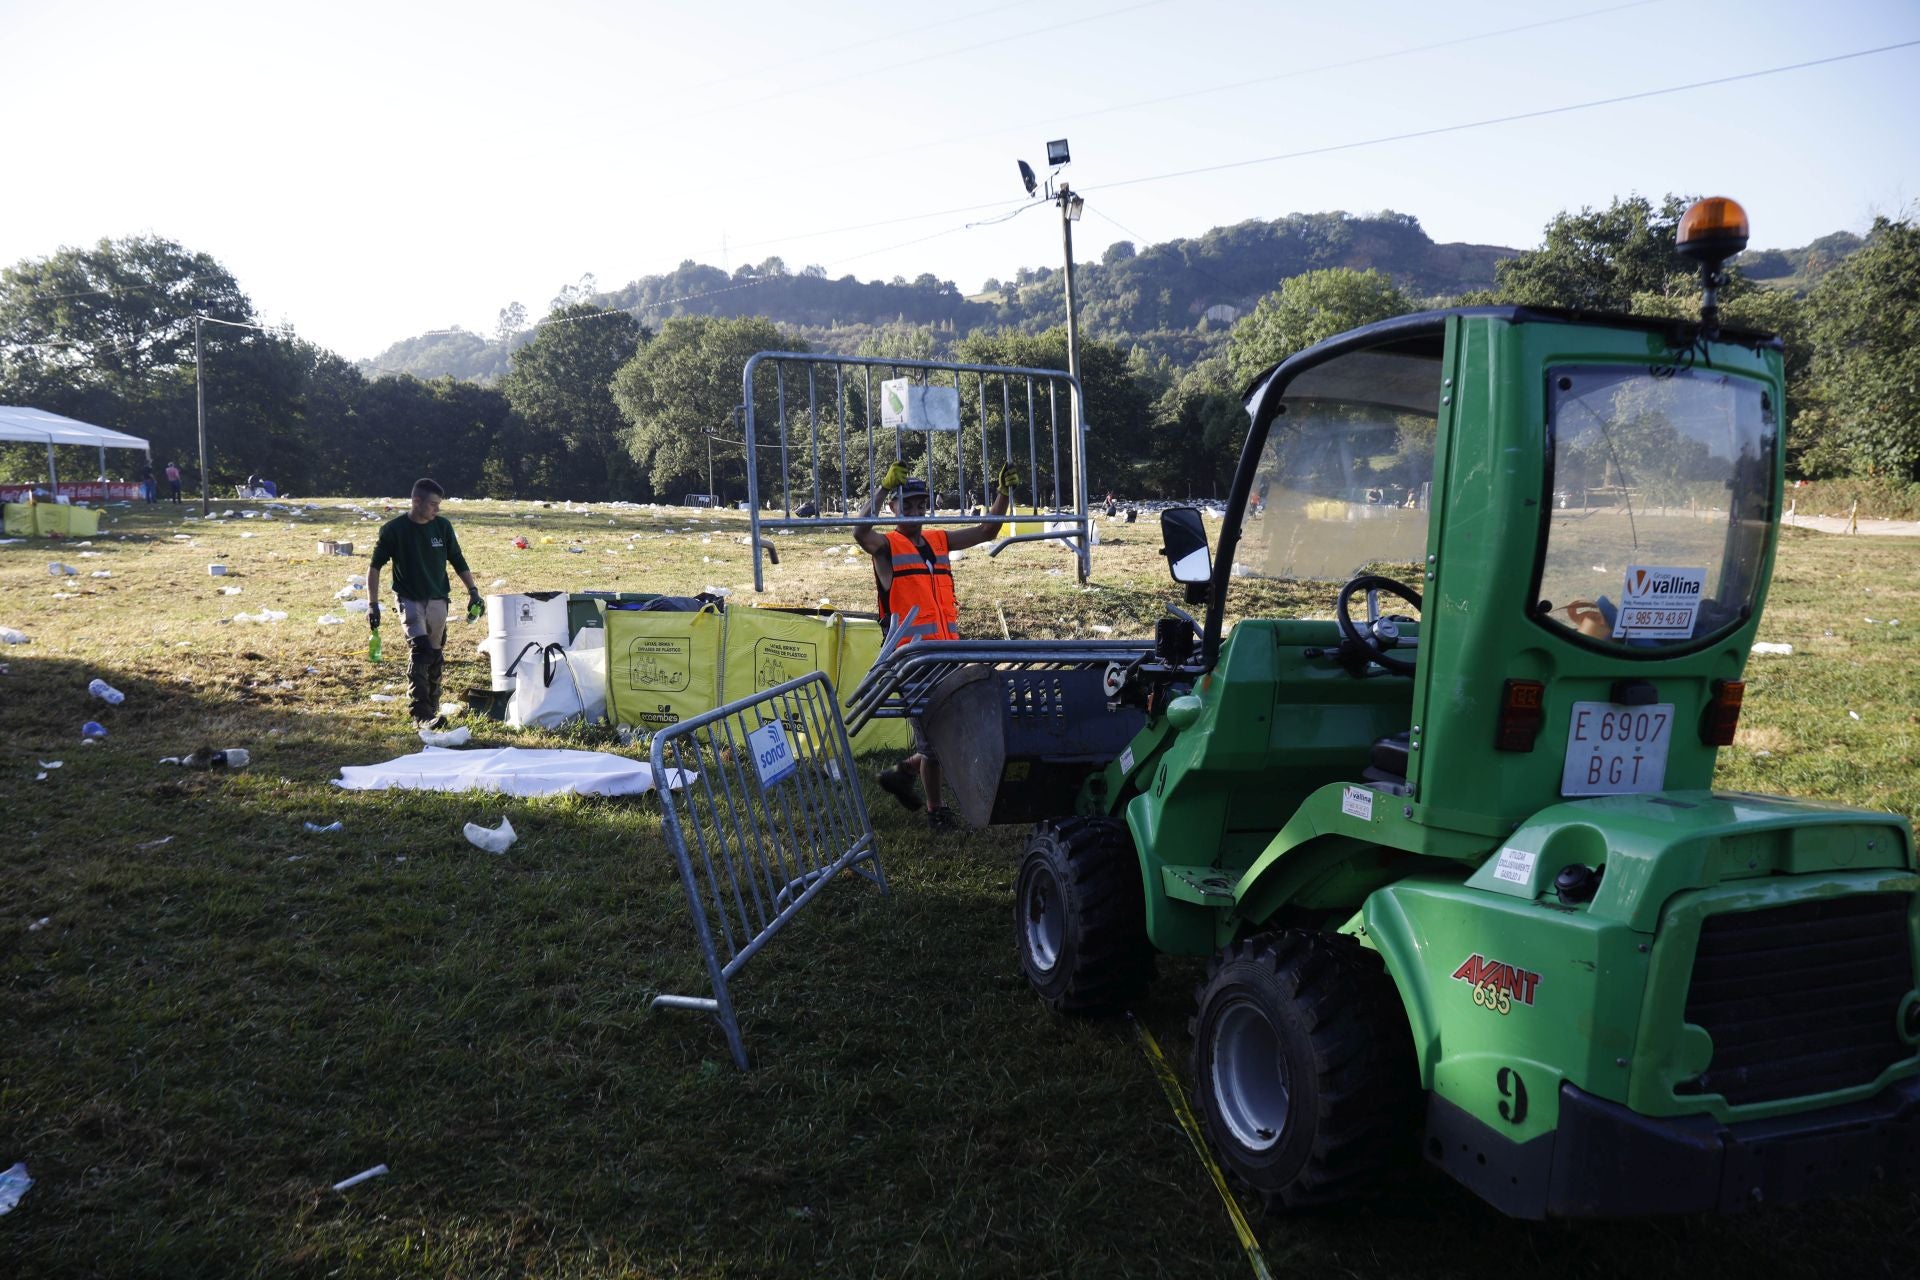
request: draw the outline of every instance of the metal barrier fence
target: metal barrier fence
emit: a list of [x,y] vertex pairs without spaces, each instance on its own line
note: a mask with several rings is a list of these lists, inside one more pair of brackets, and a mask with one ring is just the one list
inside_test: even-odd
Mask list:
[[[1086,582],[1090,569],[1084,402],[1077,379],[1061,370],[767,351],[751,356],[743,371],[744,439],[756,592],[764,589],[762,532],[896,524],[889,513],[868,519],[857,515],[888,466],[898,459],[926,481],[933,500],[927,525],[979,524],[971,506],[987,507],[992,479],[1008,462],[1020,471],[1029,500],[1008,516],[1007,523],[1039,523],[1043,529],[1000,539],[989,551],[993,556],[1012,543],[1064,538],[1076,544],[1079,581]],[[922,386],[952,387],[959,399],[959,421],[953,427],[929,430],[883,425],[875,383],[905,377]],[[779,471],[778,518],[763,512],[760,470],[777,453]],[[925,435],[925,449],[909,449],[910,438]],[[950,434],[951,450],[934,442]],[[796,478],[803,501],[795,504]]]
[[777,931],[842,870],[852,869],[888,892],[875,839],[832,683],[818,670],[666,728],[653,737],[651,755],[667,841],[675,855],[711,983],[711,996],[659,994],[651,1005],[713,1012],[725,1032],[734,1061],[744,1071],[749,1065],[728,983]]

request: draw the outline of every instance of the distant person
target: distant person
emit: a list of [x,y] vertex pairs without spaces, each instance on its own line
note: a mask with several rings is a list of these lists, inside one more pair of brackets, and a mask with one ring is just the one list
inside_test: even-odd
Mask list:
[[446,569],[450,563],[469,591],[468,620],[474,620],[484,608],[484,602],[460,548],[450,521],[438,514],[445,491],[435,480],[422,477],[412,488],[410,511],[383,523],[369,564],[368,585],[370,627],[381,626],[380,571],[390,561],[394,566],[393,583],[410,645],[409,684],[411,716],[417,728],[444,728],[444,719],[438,714],[450,589]]
[[143,499],[150,504],[157,502],[157,486],[153,467],[149,461],[143,464],[139,473],[139,480],[141,487]]
[[[877,516],[883,495],[891,494],[890,507],[900,519],[890,533],[873,526],[855,527],[855,542],[872,557],[879,607],[883,625],[896,634],[895,644],[960,639],[949,553],[984,543],[997,535],[1002,527],[998,519],[950,532],[921,524],[932,504],[926,481],[908,476],[905,465],[894,462],[862,508],[861,517]],[[915,788],[916,777],[924,790],[924,806],[928,827],[938,830],[957,826],[955,815],[942,801],[940,768],[918,719],[910,719],[914,750],[900,766],[880,773],[878,783],[910,810],[922,805]],[[999,473],[991,515],[1005,515],[1018,474],[1009,463]],[[914,619],[910,627],[904,621],[911,612]]]
[[1110,518],[1115,516],[1117,509],[1117,505],[1114,494],[1110,491],[1108,491],[1105,498],[1105,515]]
[[177,504],[182,502],[182,478],[181,471],[175,463],[171,460],[165,465],[164,474],[170,486],[170,501]]

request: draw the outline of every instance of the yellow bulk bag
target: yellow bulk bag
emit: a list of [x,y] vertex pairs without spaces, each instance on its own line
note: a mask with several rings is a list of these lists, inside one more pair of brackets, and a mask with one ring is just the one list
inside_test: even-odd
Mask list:
[[20,503],[6,503],[4,507],[4,528],[6,537],[28,537],[37,536],[37,530],[34,504]]
[[58,533],[67,537],[91,537],[98,532],[100,512],[94,509],[48,503],[36,507],[36,520],[40,534]]
[[[842,618],[838,666],[832,677],[845,715],[848,699],[877,659],[883,634],[881,623],[872,619]],[[876,719],[869,722],[851,741],[855,752],[895,749],[904,750],[912,746],[912,733],[906,721],[899,719]]]
[[839,631],[834,618],[790,613],[777,610],[736,607],[728,611],[723,684],[719,701],[734,702],[817,670],[833,678],[838,656]]
[[679,612],[608,610],[606,616],[608,716],[611,722],[654,731],[716,707],[726,616],[709,609],[694,613]]

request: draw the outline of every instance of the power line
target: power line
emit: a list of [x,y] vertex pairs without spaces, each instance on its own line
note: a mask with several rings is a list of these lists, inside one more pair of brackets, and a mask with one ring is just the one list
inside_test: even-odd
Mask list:
[[[1920,39],[1890,44],[1828,57],[1645,91],[1432,128],[1333,144],[1300,150],[1133,178],[1077,189],[1083,195],[1147,183],[1463,131],[1645,99],[1765,77],[1917,46]],[[734,247],[753,248],[790,243],[940,217],[1038,202],[1002,200],[944,209],[748,242]]]
[[1455,124],[1354,141],[1134,178],[1081,189],[1083,194],[1239,168],[1457,132],[1658,97],[1836,63],[1920,45],[1918,39],[1766,69],[1622,95]]
[[[1097,108],[1052,118],[1050,128],[1109,114],[1249,88],[1325,72],[1425,53],[1594,17],[1607,15],[1652,4],[1656,0],[1632,0],[1626,3],[1375,54],[1292,69],[1274,74]],[[987,129],[849,157],[848,162],[940,147],[984,137],[1001,136],[1019,127],[1011,123]]]
[[751,77],[826,55],[840,55],[852,50],[892,40],[902,39],[961,22],[971,22],[1005,10],[1027,4],[1031,0],[1009,0],[1004,3],[982,10],[950,17],[905,30],[892,30],[861,40],[822,48],[815,51],[745,69],[689,88],[686,92],[695,92],[718,87],[738,78]]
[[744,107],[759,105],[805,90],[818,90],[883,74],[893,74],[910,67],[1056,31],[1094,21],[1102,21],[1167,2],[1167,0],[1138,0],[1138,2],[1121,8],[1068,20],[1048,26],[1001,36],[974,44],[928,54],[922,57],[893,63],[829,80],[813,81],[759,97],[726,104],[705,112],[676,118],[679,123],[688,123]]

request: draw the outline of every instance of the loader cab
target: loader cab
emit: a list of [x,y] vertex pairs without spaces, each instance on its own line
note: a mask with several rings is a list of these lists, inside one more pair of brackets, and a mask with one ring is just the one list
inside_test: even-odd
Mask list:
[[[1499,306],[1420,313],[1356,330],[1294,356],[1260,378],[1246,396],[1251,423],[1211,568],[1199,666],[1228,675],[1250,629],[1280,651],[1273,716],[1276,762],[1285,764],[1289,740],[1312,744],[1312,758],[1404,798],[1413,821],[1493,838],[1558,799],[1709,787],[1717,747],[1732,741],[1744,668],[1770,573],[1781,479],[1781,359],[1777,340],[1668,322]],[[1233,592],[1252,577],[1325,583],[1328,621],[1248,619],[1224,635]],[[1324,781],[1311,769],[1299,776],[1301,788]],[[1352,688],[1330,688],[1329,668]]]

